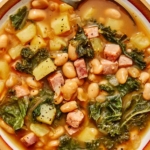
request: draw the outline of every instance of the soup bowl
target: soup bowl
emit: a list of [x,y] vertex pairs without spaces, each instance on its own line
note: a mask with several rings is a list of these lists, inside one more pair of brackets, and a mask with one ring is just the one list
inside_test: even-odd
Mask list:
[[[75,101],[70,98],[68,98],[69,93],[73,91],[69,89],[73,89],[74,85],[68,84],[67,86],[67,81],[66,82],[61,84],[62,80],[61,79],[59,80],[61,88],[61,92],[59,88],[54,88],[52,84],[52,78],[49,78],[49,74],[52,74],[52,76],[56,75],[51,73],[57,68],[54,67],[61,67],[63,59],[65,59],[64,57],[60,57],[58,58],[60,59],[56,60],[57,55],[62,55],[61,49],[63,44],[63,47],[66,47],[71,38],[72,40],[77,35],[73,32],[68,31],[70,30],[65,29],[66,28],[70,28],[66,25],[68,25],[67,19],[65,17],[60,19],[67,21],[62,24],[58,22],[51,23],[51,27],[55,32],[55,37],[53,32],[52,34],[50,30],[49,32],[50,36],[45,33],[48,31],[43,32],[44,28],[40,27],[40,22],[39,24],[36,22],[39,22],[43,19],[39,19],[43,12],[43,9],[44,9],[45,12],[45,8],[41,8],[43,7],[41,2],[40,5],[36,6],[37,2],[34,7],[34,4],[30,5],[31,4],[31,0],[16,0],[12,1],[4,0],[5,1],[0,1],[0,25],[2,29],[0,31],[0,35],[3,34],[3,30],[7,30],[4,28],[8,28],[9,23],[7,21],[10,17],[12,14],[16,13],[16,11],[24,6],[26,6],[30,9],[31,8],[39,9],[39,7],[42,11],[38,14],[37,15],[34,11],[30,17],[30,11],[28,15],[29,26],[31,22],[31,24],[37,23],[37,28],[39,27],[38,32],[40,35],[36,36],[36,40],[35,41],[35,36],[28,40],[28,36],[26,36],[26,32],[24,31],[21,36],[18,33],[23,30],[21,29],[23,28],[19,29],[21,31],[14,31],[11,24],[11,27],[9,31],[5,31],[10,34],[14,34],[17,36],[17,40],[14,37],[14,43],[17,41],[18,43],[18,38],[21,42],[21,44],[19,48],[20,49],[28,47],[30,45],[34,46],[29,48],[33,49],[34,53],[39,53],[36,51],[37,47],[37,41],[45,45],[48,43],[51,51],[50,55],[51,59],[55,61],[55,65],[51,64],[51,60],[47,59],[51,65],[52,66],[47,66],[44,70],[48,70],[49,67],[51,67],[55,68],[55,69],[47,73],[43,72],[45,73],[44,77],[45,79],[46,76],[47,80],[43,80],[41,84],[40,80],[43,78],[43,74],[37,75],[40,72],[42,72],[42,67],[33,73],[33,76],[31,76],[31,72],[26,72],[21,75],[17,71],[14,65],[16,65],[21,56],[20,55],[20,51],[18,56],[18,54],[14,55],[13,47],[16,47],[17,44],[11,45],[11,52],[9,49],[8,52],[9,55],[6,56],[8,61],[8,64],[10,64],[11,68],[10,70],[15,69],[15,73],[21,78],[16,80],[15,81],[16,86],[19,82],[19,86],[25,85],[25,87],[27,83],[28,88],[32,90],[32,94],[30,90],[30,93],[33,97],[37,95],[33,93],[37,91],[37,89],[41,89],[42,85],[48,80],[48,84],[50,81],[50,86],[55,93],[54,98],[56,98],[62,91],[65,101],[61,102],[55,102],[56,105],[61,104],[64,106],[59,107],[64,114],[69,113],[67,114],[74,112],[78,107]],[[71,128],[69,122],[67,127],[66,128],[66,123],[63,121],[59,123],[59,122],[56,121],[56,127],[55,125],[48,127],[46,126],[48,125],[42,125],[45,123],[50,125],[52,124],[50,120],[54,121],[50,117],[48,123],[47,120],[44,123],[41,118],[44,116],[36,116],[36,121],[35,123],[31,123],[32,122],[29,113],[27,113],[26,117],[24,117],[25,122],[29,122],[29,123],[25,123],[25,127],[23,124],[22,127],[18,129],[17,127],[15,128],[12,124],[9,126],[0,118],[0,124],[2,124],[0,127],[0,141],[2,148],[2,149],[9,150],[27,150],[34,149],[38,150],[43,149],[43,150],[54,149],[54,150],[58,148],[62,143],[61,144],[58,140],[61,135],[64,135],[64,132],[72,136],[75,131],[75,137],[81,141],[82,142],[91,142],[91,141],[96,139],[97,135],[101,136],[101,134],[107,135],[106,134],[105,130],[101,131],[100,129],[101,133],[97,133],[98,131],[96,127],[95,129],[95,123],[88,123],[90,122],[87,115],[85,111],[87,106],[87,102],[85,106],[84,101],[86,100],[84,99],[86,96],[91,98],[89,99],[93,99],[93,92],[94,94],[97,89],[96,89],[90,93],[89,83],[85,83],[83,87],[85,88],[83,89],[88,91],[87,92],[83,97],[78,95],[78,101],[79,99],[81,104],[80,109],[83,109],[83,111],[79,112],[76,113],[77,116],[80,112],[80,116],[84,115],[84,121],[82,119],[81,122],[84,122],[82,127],[80,127],[79,131],[75,130],[79,128],[73,127],[73,129],[70,134],[70,130],[72,129],[72,125]],[[118,30],[119,26],[118,24],[122,25],[122,22],[118,21],[120,19],[113,17],[108,19],[104,18],[106,17],[103,13],[106,13],[105,10],[114,6],[111,13],[109,12],[110,17],[115,11],[115,17],[116,17],[118,12],[120,11],[121,15],[124,16],[126,26],[124,26],[125,30],[123,30],[121,35],[124,31],[127,36],[132,37],[132,34],[136,33],[138,31],[142,31],[142,32],[146,38],[145,40],[150,39],[150,18],[149,16],[150,12],[149,7],[150,9],[150,2],[148,1],[139,1],[129,0],[131,1],[125,0],[123,1],[119,0],[115,0],[106,2],[105,0],[86,0],[81,3],[80,4],[80,0],[76,2],[79,2],[75,5],[74,6],[74,1],[69,2],[71,1],[64,0],[62,1],[67,3],[67,6],[62,5],[62,7],[58,9],[58,3],[60,6],[61,2],[58,0],[54,0],[52,1],[48,1],[48,7],[52,12],[56,10],[56,11],[61,10],[63,15],[66,14],[66,10],[70,12],[71,14],[73,11],[73,5],[77,15],[76,17],[72,16],[76,14],[74,14],[70,17],[74,17],[71,21],[72,25],[75,21],[78,24],[73,31],[76,31],[79,26],[84,26],[85,24],[84,23],[89,19],[89,16],[91,16],[91,20],[93,21],[93,16],[94,12],[92,9],[94,6],[96,9],[100,9],[95,15],[99,20],[99,22],[108,26],[115,30]],[[150,121],[149,121],[141,132],[137,134],[137,130],[133,128],[131,133],[129,139],[132,140],[136,141],[137,145],[135,149],[136,150],[148,150],[148,146],[147,149],[145,148],[147,144],[150,140]],[[76,77],[76,74],[74,77],[74,73],[69,73],[69,76],[68,73],[70,71],[65,68],[67,73],[65,73],[59,69],[58,70],[57,74],[63,72],[63,76],[65,76],[65,80],[70,80]],[[94,32],[93,31],[91,35],[87,32],[92,32],[89,30],[86,31],[89,25],[91,28],[95,27],[95,23],[94,25],[90,22],[89,24],[85,26],[84,31],[86,36],[89,36],[91,41]],[[117,148],[117,150],[134,150],[134,148],[130,148],[130,145],[133,145],[131,144],[127,144],[128,146],[124,147],[125,144],[126,146],[126,143],[122,143]],[[5,78],[4,87],[8,85],[9,88],[18,89],[14,86],[9,85],[10,77],[6,75],[1,79]],[[33,109],[29,104],[29,108],[28,111],[35,114],[33,110],[37,108],[37,107],[40,103],[42,102],[37,99],[38,103],[38,105],[37,104],[33,106]],[[81,84],[79,79],[78,85],[75,82],[75,85],[78,89],[78,93],[83,92],[81,88],[77,87],[83,85]],[[52,108],[54,107],[45,106],[44,109],[50,109],[54,111],[49,114],[54,116],[52,113],[56,114],[56,110]],[[132,94],[126,96],[129,101],[131,101],[131,97],[135,95],[137,89],[134,91],[132,91]],[[2,92],[0,88],[1,97],[0,95],[0,101],[3,101],[4,96],[2,95],[6,95],[6,91]],[[33,134],[29,134],[33,136],[32,137],[29,142],[28,140],[29,136],[24,136],[24,133],[28,134],[32,131]],[[146,54],[147,55],[149,54],[150,44],[145,48],[144,46],[144,50],[147,51]],[[72,57],[72,55],[68,58],[72,61],[70,62],[77,60],[73,58],[77,55],[74,53]],[[46,13],[49,13],[50,18],[51,17],[55,17],[59,20],[57,17],[58,14],[54,14],[53,12],[52,16],[47,10]],[[86,21],[86,19],[82,22],[80,17],[78,16],[86,17],[88,18]],[[110,42],[106,41],[106,39],[102,38],[102,41],[106,42],[106,43],[111,45]],[[59,29],[61,30],[59,31],[57,24],[61,24],[61,26],[63,29]],[[16,129],[15,134],[13,133],[9,133],[14,131],[15,130],[11,128],[11,125]],[[88,67],[88,71],[90,72],[90,67],[92,66],[92,62],[91,62]],[[28,95],[19,96],[18,97],[20,98],[25,97],[25,100]],[[124,100],[126,104],[122,104],[125,105],[130,105],[130,103],[126,102],[128,100]],[[67,88],[67,94],[64,91],[65,84]],[[65,105],[65,104],[69,103],[70,101],[72,107]],[[98,102],[102,103],[102,99],[100,96],[100,101],[97,97],[98,101],[97,99]],[[115,25],[110,22],[114,22],[114,20],[118,20],[115,24]],[[34,34],[33,32],[34,28],[30,27],[33,29],[29,30],[29,31]],[[98,16],[100,11],[103,11],[102,15]],[[41,105],[46,105],[45,99]],[[102,143],[102,147],[97,148],[97,150],[101,148],[105,150]],[[102,45],[100,45],[103,50],[106,46]],[[57,135],[57,131],[59,135],[60,134],[57,138],[52,138],[54,137]],[[92,89],[95,88],[95,83],[94,81],[93,85]],[[115,40],[115,44],[117,44],[121,47],[123,45],[119,45]],[[88,12],[86,9],[87,5],[89,8]],[[57,41],[55,44],[55,39],[57,35]],[[116,82],[113,81],[112,85],[115,85]],[[62,31],[66,30],[63,34],[61,33],[60,35],[60,32],[64,32]],[[11,77],[13,78],[17,78],[15,75]],[[140,81],[146,82],[145,81],[145,76],[144,79]],[[120,83],[123,84],[122,81],[124,79],[121,79]],[[11,132],[6,132],[10,128]],[[28,73],[26,74],[30,73],[29,77],[25,74]],[[27,103],[31,100],[32,102],[32,96]],[[88,147],[93,148],[96,144],[94,145],[93,143],[92,147]],[[54,5],[51,5],[51,2],[54,2]],[[52,42],[46,42],[50,39]],[[149,61],[149,56],[146,61],[150,62]],[[104,92],[104,96],[108,95],[105,93],[106,91]],[[37,121],[43,123],[43,124],[37,123]],[[108,4],[111,7],[107,7],[107,2]],[[134,77],[134,75],[133,74],[133,78],[140,78],[138,77]],[[96,113],[100,113],[98,112],[97,111],[94,115],[98,115]],[[42,110],[42,106],[38,107]],[[104,84],[106,84],[106,81],[103,81]],[[101,142],[106,144],[108,144],[103,141]],[[42,145],[48,145],[49,147],[44,146]],[[130,51],[130,45],[128,45],[129,49]],[[101,80],[98,79],[99,84]],[[68,150],[71,148],[67,146]],[[33,0],[36,2],[39,0]],[[101,30],[99,32],[103,34]],[[2,55],[6,54],[4,53],[2,52]],[[76,71],[78,75],[77,67]],[[99,73],[96,73],[96,77]],[[121,74],[120,74],[118,78],[120,78]],[[57,81],[57,78],[53,79]],[[94,80],[89,78],[88,80]],[[76,96],[74,91],[74,95],[72,96]],[[68,95],[65,98],[65,94]],[[58,131],[57,129],[57,125],[59,129]],[[87,135],[91,134],[91,137]],[[115,138],[117,137],[113,136],[111,137]],[[96,7],[96,4],[100,4],[98,5]],[[128,41],[128,39],[123,39]],[[68,56],[69,54],[69,49],[68,51]],[[96,72],[97,71],[97,67],[95,71]],[[141,117],[141,123],[142,121],[143,117],[142,119]],[[120,36],[120,33],[117,34]],[[100,66],[100,63],[97,65]],[[139,75],[142,72],[140,71]],[[0,117],[1,116],[1,111],[0,113]],[[88,127],[87,123],[88,124],[90,125]],[[85,134],[86,135],[88,136],[86,138]],[[34,145],[36,146],[34,148],[33,144]],[[87,148],[82,148],[83,149],[87,150],[85,149]],[[62,26],[66,26],[63,28]],[[43,39],[45,40],[43,43]],[[74,66],[76,66],[75,64],[74,62]],[[24,84],[22,80],[24,80]],[[48,86],[47,84],[44,86]],[[45,95],[48,93],[44,93]],[[97,96],[98,98],[98,94],[96,94]],[[59,126],[60,123],[61,128]],[[54,134],[53,136],[50,134]],[[45,138],[49,137],[49,139]],[[109,31],[108,27],[107,30]],[[149,99],[148,97],[147,102]],[[80,130],[83,130],[83,132],[81,131]],[[91,8],[89,6],[90,4]],[[83,14],[86,13],[86,15]],[[103,28],[100,29],[103,30]],[[39,38],[43,37],[42,38],[42,39]],[[35,43],[35,44],[32,43],[36,42]],[[4,59],[4,57],[1,58]],[[134,59],[136,59],[135,56]],[[89,61],[89,59],[86,60]],[[67,142],[66,145],[68,144],[69,145]],[[81,148],[77,148],[80,149],[82,149]],[[104,3],[101,2],[103,1]],[[97,23],[96,26],[98,25]],[[79,33],[81,32],[80,30]],[[12,40],[11,41],[13,44]],[[98,58],[99,60],[99,55]],[[63,66],[64,68],[64,63]],[[1,74],[1,69],[0,72]],[[146,71],[149,73],[147,70]],[[118,80],[117,83],[118,85]],[[0,85],[1,87],[1,82]],[[17,94],[17,89],[16,92]],[[79,78],[79,74],[78,77]]]

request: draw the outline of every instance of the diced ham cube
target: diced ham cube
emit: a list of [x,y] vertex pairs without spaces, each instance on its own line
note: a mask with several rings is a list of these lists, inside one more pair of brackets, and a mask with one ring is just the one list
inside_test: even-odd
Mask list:
[[76,67],[77,74],[79,79],[82,79],[88,76],[88,74],[85,62],[83,58],[79,59],[74,62],[75,69]]
[[106,44],[105,48],[104,49],[104,58],[109,60],[112,61],[116,61],[119,57],[121,54],[121,49],[119,45],[115,44]]
[[116,73],[116,72],[118,69],[118,62],[116,62],[118,61],[114,62],[104,59],[103,60],[102,58],[101,63],[103,67],[103,69],[102,74],[109,75],[107,74],[112,74]]
[[84,28],[85,35],[89,38],[93,38],[99,36],[98,27],[96,26],[91,26],[93,27],[88,27]]
[[119,62],[118,60],[119,64],[119,67],[128,67],[133,65],[133,63],[132,59],[129,58],[124,55],[121,55],[119,58]]
[[79,126],[82,122],[84,118],[84,114],[81,112],[83,111],[81,111],[77,109],[73,111],[68,113],[67,115],[66,122],[68,125],[74,128],[78,128]]
[[48,81],[50,85],[55,92],[59,89],[60,89],[61,85],[65,84],[64,83],[64,80],[63,75],[59,72],[55,72],[57,73],[54,73],[47,78]]
[[27,85],[17,85],[14,87],[15,93],[16,91],[16,96],[19,97],[21,97],[26,96],[30,94],[30,92]]
[[67,134],[72,135],[79,131],[79,128],[74,128],[68,125],[65,125],[65,130],[69,133]]
[[30,146],[36,143],[38,139],[34,133],[32,132],[29,133],[23,137],[22,136],[21,140],[25,146],[29,147]]

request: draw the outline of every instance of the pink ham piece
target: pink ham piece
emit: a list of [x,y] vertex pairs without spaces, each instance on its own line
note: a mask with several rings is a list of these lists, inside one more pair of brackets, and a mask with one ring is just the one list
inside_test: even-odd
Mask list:
[[22,143],[26,146],[28,147],[36,143],[38,139],[34,133],[32,132],[29,133],[21,138]]
[[105,48],[104,49],[104,58],[111,61],[116,61],[119,57],[121,54],[121,49],[119,45],[115,44],[106,44]]
[[121,55],[119,58],[119,62],[118,60],[119,64],[119,67],[128,67],[133,65],[133,61],[129,58],[124,55]]
[[116,62],[118,61],[114,62],[104,59],[103,60],[102,58],[101,63],[103,67],[103,69],[102,74],[109,75],[107,74],[112,74],[116,73],[116,72],[118,69],[118,62]]
[[61,85],[65,84],[64,83],[64,80],[63,75],[59,72],[55,72],[57,73],[54,73],[47,78],[48,81],[50,85],[55,92],[59,89],[60,89]]
[[84,28],[85,35],[89,38],[93,38],[99,36],[98,27],[96,26],[91,26],[93,27],[88,27]]
[[65,130],[69,133],[67,134],[72,135],[79,131],[79,128],[74,128],[68,125],[65,125]]
[[74,60],[74,65],[76,69],[77,73],[79,79],[82,79],[88,76],[88,74],[85,62],[83,58],[79,59],[78,58],[75,62]]
[[19,97],[21,97],[26,96],[30,94],[30,92],[27,85],[17,85],[14,87],[15,93],[16,91],[16,96]]
[[77,109],[73,111],[68,113],[67,115],[66,122],[68,125],[74,128],[78,128],[79,126],[82,122],[84,118],[84,114],[81,112],[83,111],[81,111]]

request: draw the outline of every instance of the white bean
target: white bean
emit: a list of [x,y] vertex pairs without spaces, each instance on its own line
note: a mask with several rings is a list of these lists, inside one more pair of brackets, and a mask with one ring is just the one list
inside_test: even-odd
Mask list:
[[42,85],[39,81],[35,81],[37,80],[33,77],[27,77],[26,80],[27,85],[31,88],[36,89],[41,87]]
[[64,127],[60,126],[59,125],[56,129],[55,128],[53,132],[52,130],[53,134],[50,132],[49,135],[51,139],[57,139],[58,138],[65,133],[65,131]]
[[36,9],[31,9],[30,12],[29,10],[28,19],[36,21],[41,21],[45,19],[46,17],[46,12],[44,10]]
[[150,83],[147,83],[144,85],[143,96],[145,100],[150,100]]
[[71,81],[75,81],[76,82],[78,86],[82,86],[84,83],[84,79],[80,79],[77,77],[70,79],[66,79],[65,82]]
[[91,73],[88,75],[88,79],[93,82],[99,82],[101,79],[102,78],[98,75],[96,75]]
[[76,93],[78,86],[76,82],[72,81],[68,82],[70,81],[66,82],[64,86],[62,86],[61,91],[64,99],[66,100],[70,100],[75,93]]
[[6,34],[2,34],[1,36],[0,34],[0,49],[6,49],[8,45],[9,40],[7,35]]
[[98,96],[99,92],[99,87],[97,83],[91,83],[88,87],[88,97],[91,99],[96,98]]
[[120,84],[124,84],[127,80],[128,76],[128,72],[126,68],[121,68],[117,71],[116,76],[116,77],[118,81]]
[[57,3],[53,2],[52,1],[49,7],[51,11],[58,11],[59,9],[59,5]]
[[46,0],[34,0],[34,2],[33,0],[31,4],[33,8],[42,9],[46,9],[49,5],[48,1]]
[[128,70],[129,75],[134,78],[136,78],[140,76],[140,72],[137,68],[133,67],[129,67]]
[[107,16],[112,18],[115,19],[119,19],[121,17],[121,13],[117,10],[113,8],[110,8],[106,9],[104,13],[106,14],[104,15],[108,15]]
[[103,69],[102,65],[101,65],[99,60],[96,58],[94,58],[90,63],[91,67],[91,71],[90,69],[91,73],[96,74],[100,74],[101,73]]
[[66,77],[70,79],[71,78],[75,78],[76,77],[76,73],[73,63],[69,62],[67,62],[63,65],[62,69],[63,73]]
[[12,72],[6,82],[6,87],[10,87],[9,88],[14,86],[18,81],[17,76],[13,73]]
[[11,57],[7,54],[6,55],[5,53],[4,58],[9,64],[11,61]]
[[81,88],[78,88],[77,91],[78,92],[77,97],[80,101],[87,101],[88,97],[86,92]]
[[59,142],[60,144],[59,140],[53,140],[49,142],[46,144],[46,147],[50,148],[59,146]]
[[30,92],[30,95],[34,96],[38,94],[39,92],[40,91],[36,89],[32,89]]
[[146,83],[149,79],[150,77],[149,73],[145,72],[141,72],[139,79],[139,81],[140,79],[142,83]]
[[68,53],[69,58],[70,60],[75,61],[78,57],[77,52],[76,54],[76,49],[73,45],[72,47],[72,44],[69,44]]
[[65,64],[68,60],[68,54],[66,53],[61,53],[63,54],[58,54],[55,59],[54,62],[55,65],[57,66],[61,66]]
[[78,108],[77,103],[76,101],[72,101],[68,102],[64,104],[60,107],[60,110],[64,113],[70,112]]

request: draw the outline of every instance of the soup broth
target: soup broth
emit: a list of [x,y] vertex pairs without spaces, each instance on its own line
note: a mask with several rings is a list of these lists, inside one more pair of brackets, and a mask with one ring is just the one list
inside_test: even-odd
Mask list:
[[32,0],[29,5],[20,8],[10,16],[0,31],[0,123],[0,127],[9,133],[14,135],[23,146],[28,150],[83,150],[137,150],[141,142],[142,137],[148,127],[149,122],[150,102],[150,96],[149,92],[150,86],[150,40],[139,26],[123,8],[114,2],[105,0],[88,0],[81,3],[76,10],[74,4],[67,1],[68,4],[58,0]]

